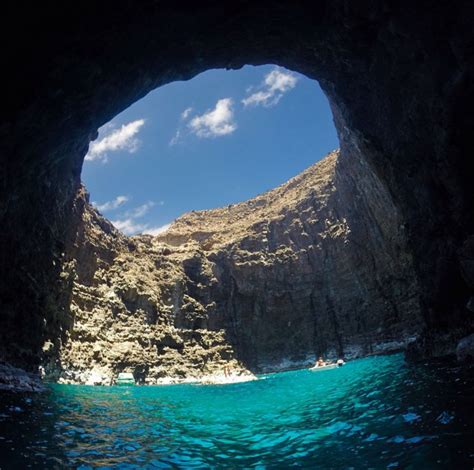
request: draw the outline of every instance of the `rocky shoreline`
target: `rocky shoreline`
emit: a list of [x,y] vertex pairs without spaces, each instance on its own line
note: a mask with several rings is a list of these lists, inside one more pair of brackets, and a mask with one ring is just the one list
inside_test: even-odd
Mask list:
[[[46,376],[44,369],[40,366],[40,372],[35,374],[15,367],[9,364],[0,364],[0,391],[17,392],[43,392],[47,390],[46,383],[53,383],[75,385],[102,386],[114,386],[114,375],[104,374],[96,370],[90,371],[61,371],[56,377],[52,375]],[[234,368],[226,375],[222,370],[223,365],[216,365],[214,371],[200,375],[190,375],[185,377],[169,376],[152,379],[137,380],[136,385],[145,386],[154,386],[184,384],[221,385],[247,382],[259,379],[255,374],[241,366],[234,363]],[[360,349],[356,347],[349,351],[343,358],[347,361],[373,356],[394,354],[403,352],[407,361],[412,362],[413,358],[410,355],[410,347],[418,342],[420,338],[411,337],[401,341],[388,342],[374,346],[374,351],[360,356]],[[314,365],[316,358],[313,354],[301,361],[282,360],[278,363],[266,364],[261,369],[260,374],[268,374],[305,369]],[[439,359],[456,356],[458,363],[471,363],[474,359],[474,334],[463,338],[458,342],[455,352],[450,350],[436,356]],[[333,362],[339,358],[335,351],[330,351],[326,359]],[[422,356],[418,360],[425,360],[428,358]]]
[[[190,375],[186,377],[169,376],[156,379],[145,379],[140,385],[160,385],[183,384],[223,384],[244,382],[257,380],[257,376],[242,366],[235,364],[227,377],[222,371],[223,364],[215,365],[213,372],[200,375]],[[398,341],[393,341],[375,344],[372,351],[364,354],[359,346],[348,348],[344,358],[345,362],[372,356],[387,355],[405,353],[405,359],[410,362],[414,359],[409,356],[410,347],[420,339],[412,336]],[[269,363],[261,366],[258,374],[269,374],[304,369],[313,366],[316,360],[316,355],[309,355],[301,361],[283,360],[277,363]],[[455,351],[451,350],[443,351],[435,357],[439,358],[456,356],[457,360],[461,363],[474,360],[474,334],[461,339],[458,343]],[[113,385],[113,377],[102,378],[98,375],[93,373],[88,376],[82,375],[80,380],[74,381],[61,378],[56,382],[67,384],[106,385]],[[333,363],[341,357],[334,351],[329,351],[325,358]],[[426,360],[426,356],[421,356],[418,360]]]
[[42,392],[46,390],[46,388],[42,381],[39,373],[36,374],[24,371],[23,369],[18,368],[6,363],[0,364],[0,391],[19,392]]

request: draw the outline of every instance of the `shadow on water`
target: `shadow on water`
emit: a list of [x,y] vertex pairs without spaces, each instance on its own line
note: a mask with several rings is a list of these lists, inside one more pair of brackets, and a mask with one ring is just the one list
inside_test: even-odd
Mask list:
[[474,461],[474,435],[472,426],[474,381],[471,368],[444,361],[407,366],[400,355],[354,360],[343,368],[321,372],[297,371],[263,376],[260,381],[222,386],[182,385],[154,387],[122,387],[52,386],[50,393],[33,396],[4,395],[0,407],[0,468],[54,467],[173,468],[231,467],[235,468],[296,466],[310,468],[472,468]]
[[27,394],[0,392],[0,468],[4,469],[17,468],[62,468],[67,460],[65,449],[60,445],[56,445],[61,439],[58,423],[63,412],[62,407],[58,406],[54,392]]

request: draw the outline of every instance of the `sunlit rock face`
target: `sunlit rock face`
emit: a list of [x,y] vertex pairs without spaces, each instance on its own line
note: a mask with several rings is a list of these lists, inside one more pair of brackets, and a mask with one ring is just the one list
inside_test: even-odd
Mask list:
[[166,232],[156,237],[146,236],[124,237],[86,203],[82,190],[76,201],[77,214],[81,214],[80,228],[64,269],[73,282],[70,312],[72,326],[61,349],[60,360],[50,371],[60,374],[62,380],[87,381],[91,370],[107,383],[118,371],[130,370],[150,382],[170,377],[177,379],[192,378],[222,370],[224,365],[260,372],[311,363],[317,354],[351,357],[399,349],[423,329],[418,281],[414,273],[412,256],[407,249],[404,226],[390,196],[378,179],[361,161],[346,161],[335,151],[287,183],[248,201],[218,209],[188,213],[177,219]]
[[[133,2],[117,0],[91,6],[87,3],[18,5],[3,11],[2,43],[11,45],[3,56],[5,86],[0,119],[0,213],[2,230],[0,234],[0,358],[25,367],[35,367],[44,357],[56,354],[62,339],[70,329],[68,311],[71,281],[59,276],[69,237],[78,230],[72,226],[73,200],[79,187],[82,160],[97,129],[147,92],[173,80],[188,79],[209,68],[224,67],[237,68],[245,64],[276,63],[318,80],[330,100],[341,144],[341,152],[348,162],[359,162],[376,174],[397,210],[420,289],[428,338],[455,335],[457,339],[472,332],[472,312],[465,307],[472,304],[474,272],[472,161],[471,154],[474,104],[472,2],[377,2],[315,1],[199,2],[199,6],[149,1]],[[432,354],[436,341],[427,339],[415,353]]]

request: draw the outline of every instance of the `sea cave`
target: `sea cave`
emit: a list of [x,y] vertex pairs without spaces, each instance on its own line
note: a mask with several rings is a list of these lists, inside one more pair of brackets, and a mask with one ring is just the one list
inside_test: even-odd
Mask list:
[[[472,160],[469,156],[474,117],[473,4],[460,0],[453,4],[421,2],[246,2],[117,2],[17,5],[4,10],[5,97],[0,129],[2,145],[0,303],[0,468],[284,468],[292,465],[307,468],[472,468],[474,452],[472,441],[474,330],[474,199],[471,186]],[[318,82],[329,103],[339,145],[304,171],[271,189],[216,209],[189,211],[161,229],[126,234],[123,225],[109,221],[91,199],[81,180],[85,160],[99,154],[100,129],[140,99],[172,82],[187,81],[213,69],[238,70],[265,64]],[[188,126],[197,136],[224,135],[236,130],[229,120],[217,127],[214,111],[229,117],[231,101],[221,100],[205,114],[190,116]],[[331,370],[312,369],[319,356],[335,364]],[[241,101],[273,99],[267,88]]]

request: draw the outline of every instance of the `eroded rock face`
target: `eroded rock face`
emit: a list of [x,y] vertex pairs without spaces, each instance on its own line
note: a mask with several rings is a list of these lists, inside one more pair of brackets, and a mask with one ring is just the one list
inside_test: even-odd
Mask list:
[[457,359],[460,361],[474,361],[474,334],[471,335],[462,339],[458,344],[456,350]]
[[465,307],[474,293],[473,253],[472,138],[474,119],[473,2],[462,0],[454,3],[417,1],[348,2],[344,0],[229,2],[200,1],[199,6],[186,2],[105,0],[99,3],[17,3],[3,10],[2,44],[8,45],[2,57],[6,73],[0,120],[0,214],[2,230],[0,234],[0,358],[26,367],[35,367],[44,355],[42,347],[49,340],[48,355],[54,354],[68,329],[69,280],[59,277],[71,230],[74,198],[79,186],[82,160],[98,128],[152,89],[175,80],[187,79],[212,67],[238,68],[245,64],[275,63],[318,79],[332,106],[343,155],[365,163],[381,180],[399,214],[420,288],[423,314],[429,332],[471,329],[472,313]]
[[351,357],[400,348],[424,327],[420,304],[420,290],[406,242],[405,230],[393,201],[376,176],[359,161],[346,161],[335,152],[282,186],[245,202],[219,209],[188,213],[176,220],[166,232],[156,237],[146,236],[124,237],[84,201],[83,191],[78,198],[82,220],[66,269],[74,279],[71,303],[71,328],[61,350],[60,363],[51,369],[67,381],[88,382],[92,371],[107,383],[115,374],[124,370],[134,372],[139,380],[189,379],[219,371],[228,363],[234,369],[259,372],[312,363],[316,354]]

